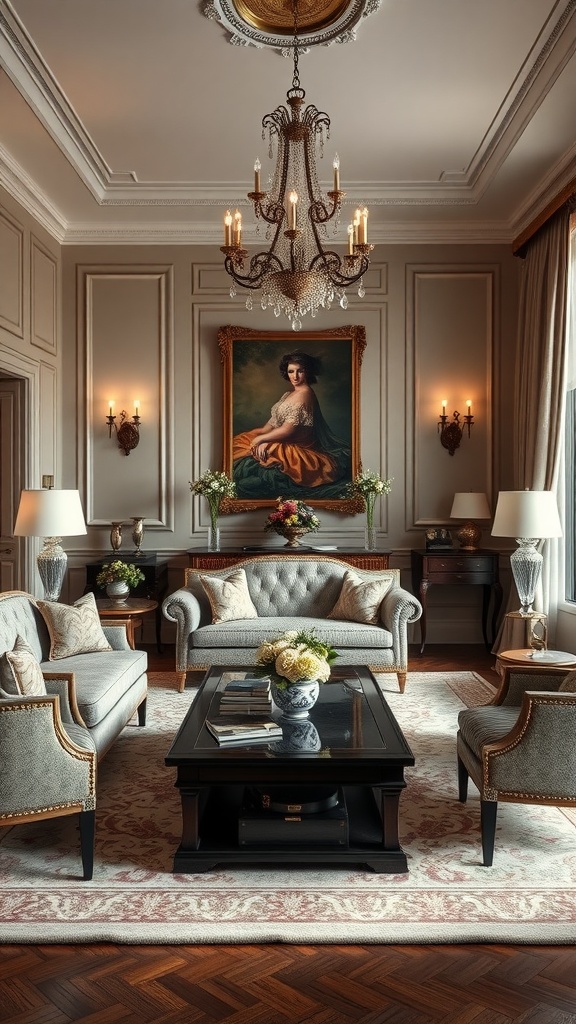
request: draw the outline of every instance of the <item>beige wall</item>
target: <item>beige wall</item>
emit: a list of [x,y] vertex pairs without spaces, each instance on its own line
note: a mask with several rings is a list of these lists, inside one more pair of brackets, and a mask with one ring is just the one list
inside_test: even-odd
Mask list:
[[[89,525],[88,537],[79,539],[71,557],[70,585],[73,592],[81,590],[85,557],[108,551],[110,521],[146,515],[144,547],[171,556],[173,586],[179,585],[187,548],[205,544],[208,520],[205,502],[191,497],[188,482],[208,467],[219,468],[222,460],[222,370],[217,343],[218,326],[229,323],[265,330],[288,326],[258,307],[248,313],[242,299],[231,300],[219,250],[205,247],[64,247],[63,252],[63,390],[68,428],[63,437],[64,466],[77,468]],[[348,311],[337,308],[304,325],[304,330],[363,324],[368,338],[361,371],[361,456],[364,465],[394,479],[392,495],[377,506],[376,520],[381,548],[392,552],[391,564],[401,566],[407,586],[410,548],[423,546],[424,531],[429,524],[447,524],[454,491],[485,490],[492,501],[500,487],[511,486],[509,384],[512,380],[518,265],[505,246],[379,246],[361,300],[351,294]],[[476,589],[433,588],[429,595],[429,640],[481,640]],[[127,458],[109,438],[105,420],[111,398],[131,415],[135,398],[141,400],[141,442]],[[448,399],[448,411],[465,412],[465,399],[472,398],[475,425],[453,457],[440,444],[436,428],[443,398]],[[365,518],[321,511],[322,530],[317,543],[362,546]],[[222,519],[223,545],[262,543],[265,514],[261,509]]]
[[[82,593],[86,560],[109,551],[110,521],[146,516],[144,547],[170,557],[172,587],[179,586],[188,548],[205,544],[208,521],[205,501],[191,498],[188,482],[208,467],[219,468],[222,458],[222,369],[217,344],[217,327],[229,323],[265,330],[288,326],[257,307],[248,313],[241,298],[231,299],[218,248],[203,247],[58,247],[10,197],[0,192],[0,371],[25,378],[28,396],[26,486],[39,486],[42,473],[54,473],[57,485],[80,488],[89,527],[87,536],[67,541],[70,570],[64,599]],[[486,491],[493,504],[497,491],[511,486],[512,387],[519,264],[505,246],[380,246],[376,249],[363,301],[351,293],[348,311],[337,308],[304,325],[304,331],[359,323],[366,328],[367,343],[361,368],[360,411],[361,457],[364,465],[394,479],[392,495],[378,504],[376,518],[379,541],[410,587],[409,549],[422,546],[427,525],[448,524],[453,493],[462,490]],[[429,642],[480,640],[478,588],[432,588],[429,593]],[[110,398],[131,416],[135,399],[141,400],[141,442],[127,458],[109,438],[106,417]],[[453,457],[440,444],[436,427],[444,397],[450,414],[472,398],[475,425]],[[364,516],[350,517],[322,510],[319,543],[362,546]],[[222,519],[223,545],[262,543],[265,513],[261,509]],[[32,567],[29,589],[39,588]],[[125,527],[125,548],[130,549],[129,528]],[[486,532],[483,543],[496,547]],[[502,558],[505,583],[508,559]]]

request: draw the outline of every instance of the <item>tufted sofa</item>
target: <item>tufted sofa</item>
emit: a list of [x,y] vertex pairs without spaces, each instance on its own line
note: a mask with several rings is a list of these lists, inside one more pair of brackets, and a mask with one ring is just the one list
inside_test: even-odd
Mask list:
[[[339,653],[338,665],[367,664],[376,671],[397,673],[400,691],[404,692],[408,660],[408,625],[420,617],[422,610],[420,603],[414,596],[400,587],[399,569],[377,570],[355,569],[334,557],[320,556],[316,559],[283,554],[277,557],[265,556],[248,558],[231,568],[212,570],[186,569],[185,586],[166,598],[163,604],[163,615],[176,624],[176,667],[179,689],[184,690],[186,671],[203,669],[214,664],[254,665],[256,648],[265,640],[275,638],[288,629],[314,629],[321,638],[332,644]],[[387,578],[391,584],[381,603],[376,624],[327,618],[338,601],[346,574],[352,572],[366,581]],[[202,576],[225,578],[239,568],[244,568],[248,588],[257,616],[213,623],[212,609],[201,580]]]

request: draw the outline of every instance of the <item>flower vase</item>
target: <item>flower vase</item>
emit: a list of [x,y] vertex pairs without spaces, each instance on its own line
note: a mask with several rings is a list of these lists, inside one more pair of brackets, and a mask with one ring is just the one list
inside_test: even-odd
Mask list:
[[365,550],[369,551],[373,551],[377,549],[376,530],[375,526],[368,526],[368,524],[365,528],[365,540],[364,544]]
[[130,588],[127,582],[123,580],[118,580],[106,585],[106,591],[107,597],[111,600],[113,604],[120,605],[124,604],[130,592]]
[[275,532],[286,539],[287,542],[284,546],[288,548],[296,548],[300,546],[299,539],[308,533],[310,531],[305,527],[277,527]]
[[220,551],[220,528],[213,522],[208,529],[208,550],[213,551]]
[[132,522],[133,526],[132,531],[132,539],[135,546],[135,550],[134,554],[139,557],[142,553],[141,550],[141,546],[143,538],[144,528],[143,526],[144,522],[144,517],[132,517]]
[[283,718],[291,720],[305,719],[317,701],[319,693],[319,680],[301,680],[283,687],[272,681],[271,686],[271,693],[274,704],[282,713]]

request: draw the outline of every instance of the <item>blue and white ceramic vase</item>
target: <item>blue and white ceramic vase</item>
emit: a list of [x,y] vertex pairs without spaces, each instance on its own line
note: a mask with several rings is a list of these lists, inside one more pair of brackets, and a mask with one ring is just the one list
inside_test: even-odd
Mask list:
[[282,687],[272,681],[271,688],[271,693],[274,704],[282,713],[282,718],[293,720],[305,719],[316,703],[319,693],[319,682],[315,680],[302,680]]

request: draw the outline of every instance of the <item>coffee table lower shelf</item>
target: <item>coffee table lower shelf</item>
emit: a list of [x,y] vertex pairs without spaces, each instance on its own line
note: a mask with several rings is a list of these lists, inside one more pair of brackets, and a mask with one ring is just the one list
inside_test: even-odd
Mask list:
[[245,864],[285,865],[290,864],[351,866],[364,866],[378,873],[407,873],[407,857],[395,839],[393,848],[386,848],[386,835],[375,792],[369,787],[343,786],[348,814],[349,841],[347,846],[334,845],[302,844],[279,845],[269,843],[248,846],[240,845],[238,839],[238,826],[244,786],[218,786],[207,789],[204,795],[204,806],[201,812],[198,848],[190,849],[180,845],[174,855],[173,869],[174,873],[203,873],[220,865]]

